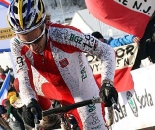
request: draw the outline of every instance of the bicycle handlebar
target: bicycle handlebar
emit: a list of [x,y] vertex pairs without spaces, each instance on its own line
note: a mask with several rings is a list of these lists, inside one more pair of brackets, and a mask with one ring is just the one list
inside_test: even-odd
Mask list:
[[51,110],[43,111],[42,115],[45,116],[47,116],[53,114],[64,113],[76,108],[91,104],[92,104],[92,100],[88,100],[80,102],[70,105],[61,107],[52,109]]
[[[81,102],[77,102],[77,103],[66,106],[61,107],[52,109],[51,110],[43,111],[42,114],[43,116],[47,116],[52,114],[65,113],[71,110],[75,109],[79,107],[85,106],[91,104],[98,103],[102,103],[102,100],[99,96],[98,98],[90,99],[91,100],[86,100]],[[118,110],[117,105],[113,99],[112,102],[115,110],[116,109],[119,113],[119,108]]]

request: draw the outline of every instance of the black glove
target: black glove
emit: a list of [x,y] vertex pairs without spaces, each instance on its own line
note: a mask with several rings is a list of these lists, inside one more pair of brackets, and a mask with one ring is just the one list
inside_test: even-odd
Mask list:
[[112,82],[107,80],[104,80],[102,83],[102,84],[99,94],[102,99],[103,103],[104,101],[105,107],[109,107],[113,105],[112,104],[111,99],[112,99],[112,97],[117,104],[118,98],[118,94],[115,88],[114,87]]
[[42,111],[38,103],[35,99],[31,99],[30,105],[29,103],[27,107],[25,105],[23,108],[22,116],[25,124],[32,127],[33,129],[35,127],[34,120],[34,116],[32,112],[31,113],[31,108],[35,108],[38,116],[38,119],[41,120],[42,118]]

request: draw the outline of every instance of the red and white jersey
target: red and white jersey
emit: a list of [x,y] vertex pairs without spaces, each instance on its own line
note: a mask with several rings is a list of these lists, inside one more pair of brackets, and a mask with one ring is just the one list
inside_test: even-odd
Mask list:
[[[78,102],[84,100],[91,99],[94,97],[99,97],[99,89],[95,81],[92,71],[84,53],[89,53],[96,56],[101,59],[102,65],[102,80],[107,79],[113,81],[115,69],[115,57],[114,50],[110,46],[99,41],[89,34],[83,34],[77,29],[73,27],[60,25],[61,24],[54,24],[50,23],[47,36],[47,44],[43,54],[35,54],[26,46],[18,41],[16,37],[12,38],[11,43],[11,52],[13,56],[17,72],[17,76],[19,80],[19,87],[22,98],[25,104],[29,103],[31,98],[36,98],[36,94],[50,99],[59,100],[62,104],[66,105],[71,103]],[[87,112],[82,108],[77,110],[80,115],[81,120],[86,120],[84,114],[85,116]],[[101,107],[96,107],[96,112],[102,113]],[[88,127],[88,123],[83,124],[83,129]],[[104,125],[102,121],[102,123],[98,125]],[[93,127],[98,127],[96,126],[93,125]]]

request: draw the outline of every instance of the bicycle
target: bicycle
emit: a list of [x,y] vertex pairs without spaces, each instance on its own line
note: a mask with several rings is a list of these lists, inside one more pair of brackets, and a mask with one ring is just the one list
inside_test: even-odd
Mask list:
[[[56,108],[49,110],[43,111],[42,114],[44,116],[46,116],[54,114],[60,114],[61,112],[60,120],[61,118],[61,130],[71,130],[70,124],[69,124],[67,116],[66,118],[66,113],[70,111],[71,110],[84,106],[91,104],[102,103],[102,100],[99,96],[98,98],[94,98],[89,100],[87,100],[80,102],[75,103],[70,105],[57,108]],[[37,118],[37,114],[36,111],[32,110],[30,111],[34,114],[35,130],[39,130],[39,125],[38,121],[39,122]],[[113,103],[112,107],[113,105],[113,108],[119,112],[120,112],[118,108],[116,103],[112,97],[111,102]]]

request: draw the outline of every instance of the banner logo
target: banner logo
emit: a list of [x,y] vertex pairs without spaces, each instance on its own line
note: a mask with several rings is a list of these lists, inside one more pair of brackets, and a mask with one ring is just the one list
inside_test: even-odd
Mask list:
[[126,95],[127,101],[133,113],[137,118],[138,116],[138,109],[135,101],[131,92],[129,91],[127,91]]

